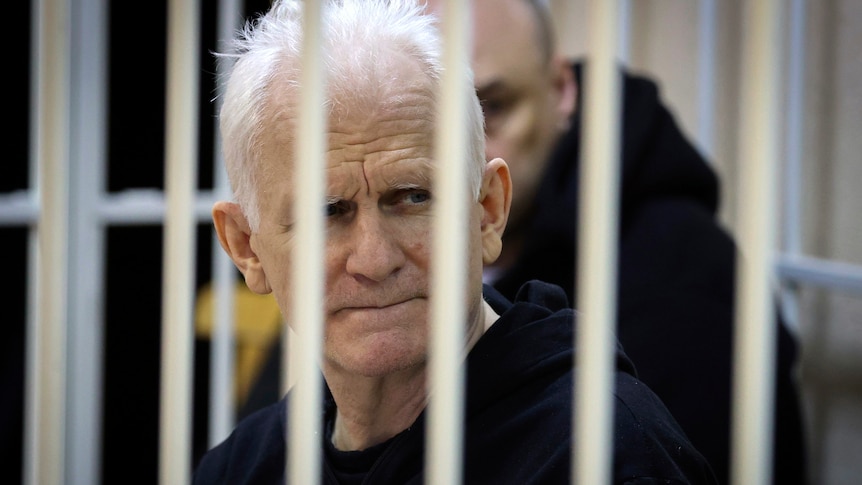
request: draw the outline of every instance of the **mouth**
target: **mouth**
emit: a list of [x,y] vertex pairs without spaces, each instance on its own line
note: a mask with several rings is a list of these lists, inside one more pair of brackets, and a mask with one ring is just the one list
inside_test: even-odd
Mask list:
[[409,302],[417,298],[418,297],[411,297],[393,302],[381,303],[372,303],[350,304],[339,307],[334,313],[337,314],[346,311],[370,311],[390,309]]
[[343,313],[370,312],[368,313],[379,312],[385,312],[402,308],[406,305],[410,304],[419,300],[424,300],[425,296],[420,294],[399,297],[394,299],[386,299],[382,301],[359,301],[345,302],[335,307],[331,314],[336,316]]

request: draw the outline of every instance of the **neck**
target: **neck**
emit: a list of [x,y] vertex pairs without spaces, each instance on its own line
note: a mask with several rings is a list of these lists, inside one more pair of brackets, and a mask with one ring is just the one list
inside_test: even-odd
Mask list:
[[337,408],[332,440],[337,449],[347,451],[364,449],[387,440],[412,425],[425,407],[427,399],[426,380],[426,366],[423,362],[422,366],[381,377],[368,377],[327,372],[326,377],[335,401]]
[[[391,438],[411,426],[426,407],[428,396],[427,373],[427,363],[423,362],[416,366],[383,376],[369,377],[346,373],[329,363],[324,364],[324,374],[337,407],[332,440],[335,447],[342,451],[362,450]],[[487,303],[482,301],[480,322],[467,337],[464,357],[483,334],[500,317]]]

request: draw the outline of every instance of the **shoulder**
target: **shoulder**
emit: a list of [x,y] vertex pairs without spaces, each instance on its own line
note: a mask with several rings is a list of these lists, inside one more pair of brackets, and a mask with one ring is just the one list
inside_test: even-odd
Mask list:
[[228,438],[205,454],[195,470],[192,482],[196,485],[230,483],[276,483],[283,477],[285,449],[284,439],[285,429],[286,401],[282,400],[252,414],[240,422]]
[[[497,313],[501,315],[514,309],[518,312],[522,312],[526,309],[534,310],[524,312],[534,317],[546,316],[556,312],[571,310],[567,296],[564,290],[557,285],[543,281],[533,279],[522,284],[511,301],[496,288],[487,284],[483,284],[483,295],[485,299]],[[540,311],[534,315],[536,310]]]
[[614,428],[614,476],[623,483],[652,483],[656,480],[667,483],[715,484],[716,480],[713,472],[705,458],[696,450],[678,424],[661,401],[646,385],[629,374],[616,373]]

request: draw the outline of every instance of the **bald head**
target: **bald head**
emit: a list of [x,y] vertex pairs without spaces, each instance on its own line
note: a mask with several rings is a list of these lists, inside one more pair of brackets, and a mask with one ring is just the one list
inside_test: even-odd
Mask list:
[[[474,17],[486,18],[497,12],[506,17],[516,16],[524,22],[517,22],[517,28],[532,35],[537,48],[546,61],[550,60],[555,53],[556,45],[554,32],[547,0],[470,0]],[[426,0],[429,10],[438,14],[442,14],[446,0]],[[515,26],[515,22],[508,25]]]
[[[475,86],[484,112],[486,128],[486,159],[503,158],[509,164],[513,185],[513,198],[506,243],[515,242],[528,220],[537,191],[549,157],[574,109],[575,93],[574,77],[568,62],[556,53],[547,2],[539,0],[470,0],[473,28],[472,62]],[[428,0],[428,7],[445,21],[444,0]],[[515,248],[516,244],[509,244],[508,248]]]

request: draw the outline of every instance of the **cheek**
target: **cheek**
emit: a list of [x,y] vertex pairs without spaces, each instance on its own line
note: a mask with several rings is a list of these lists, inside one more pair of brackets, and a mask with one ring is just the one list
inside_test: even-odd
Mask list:
[[535,133],[537,124],[537,109],[536,104],[530,96],[524,96],[514,105],[513,105],[500,132],[501,136],[505,137],[513,146],[513,148],[521,148],[535,137]]
[[499,157],[507,161],[512,173],[512,179],[516,186],[524,176],[518,173],[529,171],[534,158],[536,149],[540,141],[540,131],[533,121],[534,117],[531,111],[527,107],[523,107],[511,116],[505,128],[486,139],[486,156],[488,160]]
[[499,157],[507,160],[522,157],[522,153],[527,150],[535,137],[535,116],[529,103],[521,102],[516,105],[498,122],[498,126],[486,135],[486,155],[488,159]]
[[[411,242],[407,246],[410,258],[420,267],[425,268],[429,266],[431,257],[430,250],[430,246],[433,235],[427,230],[420,230],[411,238]],[[429,220],[427,227],[431,227],[433,221]]]
[[289,308],[291,287],[290,283],[292,267],[290,263],[291,248],[289,244],[284,243],[276,245],[269,241],[266,243],[261,244],[257,252],[261,264],[265,270],[266,277],[274,296],[281,306],[281,308]]
[[433,217],[429,216],[412,216],[395,222],[386,228],[392,236],[395,244],[403,254],[407,266],[412,267],[408,272],[416,277],[421,277],[413,271],[417,270],[426,274],[431,264],[432,254],[433,228],[434,224]]
[[503,126],[492,134],[486,137],[486,153],[489,159],[498,157],[503,158],[516,156],[524,150],[531,136],[531,127],[525,122],[523,113],[512,113],[508,118]]
[[484,245],[482,229],[479,223],[472,223],[468,238],[470,238],[468,248],[467,260],[469,274],[471,278],[482,279],[483,255]]

